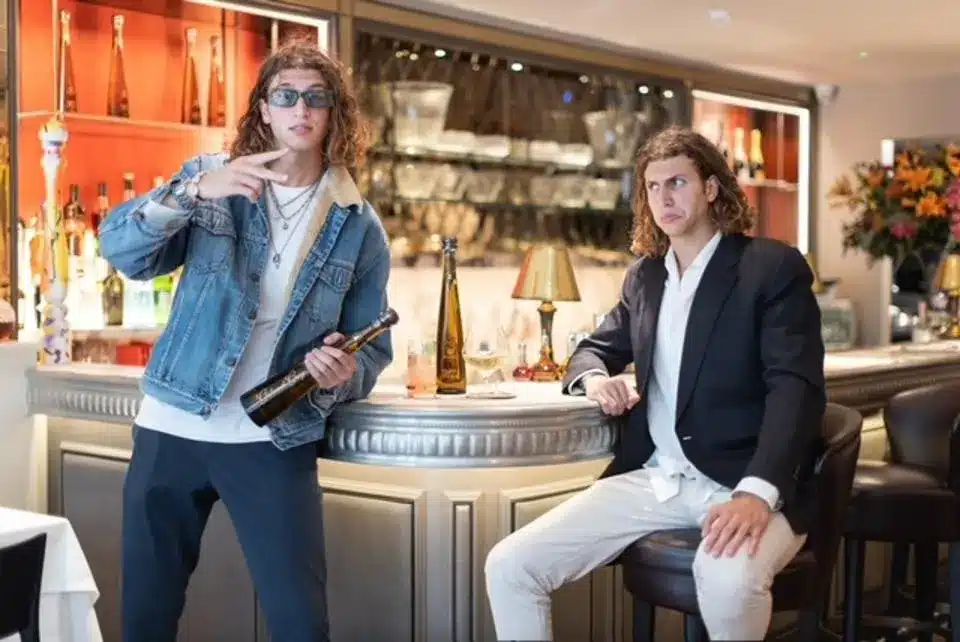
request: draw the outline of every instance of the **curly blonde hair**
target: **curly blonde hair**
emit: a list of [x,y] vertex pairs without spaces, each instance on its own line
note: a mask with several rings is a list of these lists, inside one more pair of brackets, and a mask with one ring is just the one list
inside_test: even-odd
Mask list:
[[660,132],[648,140],[638,154],[636,164],[636,185],[633,200],[634,232],[631,250],[638,256],[652,258],[665,256],[671,244],[667,236],[656,224],[649,206],[644,176],[649,163],[685,155],[693,162],[702,181],[706,182],[711,176],[715,177],[719,188],[717,197],[710,205],[710,217],[722,234],[746,233],[754,225],[754,213],[743,190],[719,149],[702,135],[688,128],[674,126]]
[[327,135],[323,147],[328,165],[344,166],[355,180],[358,168],[362,165],[369,147],[369,128],[360,113],[358,102],[347,80],[343,66],[318,48],[315,43],[305,40],[291,40],[280,47],[261,65],[256,83],[249,96],[247,111],[240,119],[237,128],[237,135],[231,146],[230,157],[234,158],[271,150],[274,144],[273,135],[268,125],[263,121],[260,106],[261,101],[266,101],[271,82],[282,71],[293,69],[309,69],[319,71],[327,87],[334,95],[334,104],[331,108]]

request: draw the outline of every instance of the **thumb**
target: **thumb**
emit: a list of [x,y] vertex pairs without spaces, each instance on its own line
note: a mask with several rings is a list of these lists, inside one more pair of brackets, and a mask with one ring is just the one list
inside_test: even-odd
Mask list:
[[323,339],[323,345],[334,346],[339,344],[346,338],[343,334],[339,332],[332,332]]

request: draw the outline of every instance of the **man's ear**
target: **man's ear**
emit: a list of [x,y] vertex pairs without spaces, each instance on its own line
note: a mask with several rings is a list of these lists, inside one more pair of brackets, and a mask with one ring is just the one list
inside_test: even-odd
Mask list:
[[709,203],[713,203],[719,195],[720,186],[719,185],[719,181],[715,175],[711,175],[705,182],[705,194]]

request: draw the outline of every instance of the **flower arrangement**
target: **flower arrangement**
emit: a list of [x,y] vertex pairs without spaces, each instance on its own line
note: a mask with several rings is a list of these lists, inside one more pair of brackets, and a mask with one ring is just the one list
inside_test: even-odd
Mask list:
[[888,257],[893,260],[895,268],[909,257],[931,252],[942,252],[960,238],[960,146],[952,144],[931,149],[911,149],[898,154],[893,167],[877,162],[859,163],[853,167],[853,177],[846,175],[837,180],[828,192],[829,204],[835,208],[845,208],[854,213],[854,220],[843,225],[843,251],[853,248],[865,252],[871,261]]

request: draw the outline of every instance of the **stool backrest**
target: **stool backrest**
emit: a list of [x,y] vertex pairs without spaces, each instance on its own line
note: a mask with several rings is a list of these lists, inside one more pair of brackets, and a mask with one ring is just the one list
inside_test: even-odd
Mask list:
[[0,548],[0,639],[19,633],[23,642],[39,642],[39,608],[41,585],[47,536],[44,532],[27,540],[5,548]]
[[914,466],[925,469],[938,476],[945,484],[949,480],[951,468],[951,439],[954,423],[960,412],[960,382],[952,381],[911,389],[898,394],[889,400],[884,410],[884,416],[891,458],[894,463]]
[[814,470],[819,503],[817,518],[808,536],[808,546],[815,553],[823,585],[818,589],[826,591],[832,576],[841,537],[843,520],[849,500],[859,454],[863,419],[858,411],[833,403],[828,403],[825,410],[821,437],[822,450]]

